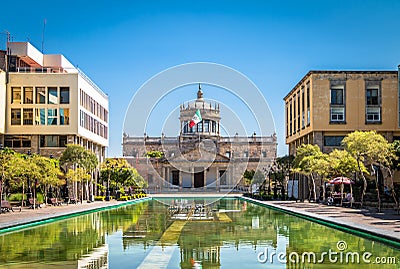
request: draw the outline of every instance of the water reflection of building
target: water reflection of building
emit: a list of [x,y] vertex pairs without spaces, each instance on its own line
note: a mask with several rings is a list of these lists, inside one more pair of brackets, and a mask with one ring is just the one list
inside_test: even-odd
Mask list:
[[[150,188],[162,188],[166,190],[188,189],[209,190],[231,190],[240,180],[245,169],[254,170],[270,166],[276,156],[277,142],[276,135],[266,136],[260,136],[255,133],[249,137],[236,135],[231,137],[221,136],[221,130],[220,124],[221,118],[219,104],[207,102],[203,97],[203,93],[199,84],[199,89],[197,93],[197,99],[193,102],[182,104],[180,108],[180,134],[176,137],[150,137],[146,135],[139,137],[134,137],[124,134],[123,141],[123,155],[148,181]],[[158,159],[148,159],[145,154],[149,151],[160,151],[164,153],[164,158]],[[200,110],[202,119],[199,123],[191,128],[189,126],[190,121],[197,110]]]
[[180,264],[180,268],[185,269],[193,268],[195,263],[202,265],[202,268],[209,268],[211,269],[216,268],[220,268],[221,264],[221,256],[220,254],[221,250],[220,246],[211,246],[206,244],[202,244],[198,246],[185,246],[184,248],[180,247],[180,258],[181,262]]
[[109,251],[108,249],[108,245],[106,243],[106,245],[96,248],[90,253],[81,257],[78,261],[78,269],[108,269],[109,259],[108,255]]
[[[251,204],[245,204],[237,200],[220,200],[208,205],[212,212],[219,211],[220,217],[212,221],[198,220],[184,221],[180,220],[174,221],[166,205],[154,201],[150,203],[148,208],[140,216],[137,222],[124,230],[123,235],[123,244],[125,248],[141,246],[145,249],[151,246],[162,250],[165,255],[172,252],[168,249],[179,247],[180,263],[180,268],[192,268],[193,261],[198,261],[205,268],[221,268],[222,258],[227,247],[239,251],[244,245],[246,249],[249,246],[256,251],[260,251],[266,247],[271,251],[275,250],[285,252],[287,241],[287,226],[289,216],[283,217],[281,213]],[[178,205],[177,200],[181,203],[183,208],[189,205],[198,204],[207,204],[206,201],[185,199],[168,199],[168,204]],[[181,230],[171,229],[177,222],[184,223]],[[256,254],[253,261],[257,261]],[[148,255],[155,254],[150,251]],[[220,216],[225,214],[225,219]],[[168,231],[173,231],[170,235]]]

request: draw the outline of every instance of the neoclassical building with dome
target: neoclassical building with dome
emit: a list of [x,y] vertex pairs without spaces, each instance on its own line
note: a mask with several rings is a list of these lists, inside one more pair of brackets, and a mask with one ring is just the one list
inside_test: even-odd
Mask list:
[[[196,101],[180,105],[180,134],[176,137],[169,137],[162,135],[158,137],[150,137],[145,134],[141,136],[133,136],[123,133],[123,156],[148,182],[149,190],[164,191],[183,191],[188,190],[211,191],[230,191],[238,185],[242,186],[242,175],[245,170],[259,170],[267,172],[276,158],[277,148],[277,139],[275,134],[268,136],[259,136],[255,133],[249,137],[236,135],[232,137],[221,136],[220,121],[221,123],[220,108],[218,103],[206,102],[199,84]],[[201,115],[201,120],[190,129],[189,123],[198,109]],[[147,152],[163,152],[162,158],[149,158]]]

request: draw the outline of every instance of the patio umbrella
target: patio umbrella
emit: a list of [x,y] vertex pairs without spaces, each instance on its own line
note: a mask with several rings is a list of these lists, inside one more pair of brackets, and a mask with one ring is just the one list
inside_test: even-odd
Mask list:
[[[341,187],[341,194],[342,192],[341,199],[341,204],[342,206],[343,196],[343,185],[350,185],[350,189],[351,197],[353,197],[352,194],[352,184],[354,184],[354,181],[346,177],[340,176],[342,177],[337,177],[329,181],[330,184],[339,185],[340,183]],[[353,199],[350,200],[350,204],[352,207],[352,201]]]
[[330,184],[338,185],[341,184],[349,185],[350,184],[354,184],[354,181],[346,177],[337,177],[329,181]]

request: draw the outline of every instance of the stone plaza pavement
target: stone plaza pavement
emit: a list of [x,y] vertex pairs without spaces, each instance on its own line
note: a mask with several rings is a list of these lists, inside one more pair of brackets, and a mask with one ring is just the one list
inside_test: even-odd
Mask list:
[[384,210],[380,213],[378,213],[376,208],[358,209],[336,206],[329,206],[321,204],[305,202],[285,201],[257,201],[258,203],[262,203],[273,207],[319,220],[332,223],[333,224],[347,228],[355,229],[369,234],[395,241],[400,243],[400,215],[398,215],[394,209]]
[[[393,210],[386,210],[381,213],[377,213],[376,209],[355,209],[336,206],[330,206],[319,204],[304,202],[303,203],[292,201],[259,201],[246,198],[246,200],[255,202],[280,209],[297,214],[332,223],[337,225],[356,229],[372,235],[381,236],[400,243],[400,216]],[[18,207],[14,208],[14,212],[7,212],[0,215],[0,229],[2,229],[33,222],[93,210],[127,204],[127,202],[120,202],[113,200],[114,201],[104,202],[82,203],[58,206],[47,206],[37,209],[22,208],[22,210]],[[216,197],[221,196],[221,193],[209,193],[205,194],[197,193],[187,193],[185,194],[175,193],[173,194],[153,194],[149,196],[154,198],[169,197],[185,198],[194,197]],[[237,197],[242,196],[239,194],[228,194],[227,197]]]
[[47,205],[37,209],[32,209],[25,207],[13,207],[14,212],[7,212],[0,214],[0,229],[2,229],[24,224],[30,223],[47,219],[55,218],[71,214],[79,213],[87,211],[115,206],[127,202],[120,202],[113,200],[108,202],[102,202],[98,201],[91,203],[85,202],[81,203],[56,206]]

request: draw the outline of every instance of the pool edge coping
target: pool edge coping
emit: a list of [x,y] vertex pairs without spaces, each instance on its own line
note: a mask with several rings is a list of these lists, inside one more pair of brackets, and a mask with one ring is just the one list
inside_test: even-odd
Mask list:
[[333,219],[328,219],[309,212],[300,212],[290,208],[284,206],[267,203],[247,197],[240,196],[239,199],[248,201],[252,203],[285,213],[323,225],[332,228],[355,235],[372,240],[377,241],[396,248],[400,250],[400,239],[386,234],[371,230],[366,227],[355,226],[351,226],[350,223],[340,222]]
[[87,209],[83,209],[78,211],[70,212],[63,212],[50,216],[45,217],[38,219],[31,219],[27,221],[21,221],[17,223],[11,223],[0,228],[0,235],[4,235],[4,234],[33,227],[61,220],[78,216],[88,214],[105,210],[113,209],[125,206],[130,205],[149,200],[152,200],[152,197],[145,197],[116,204],[102,206],[94,208]]

